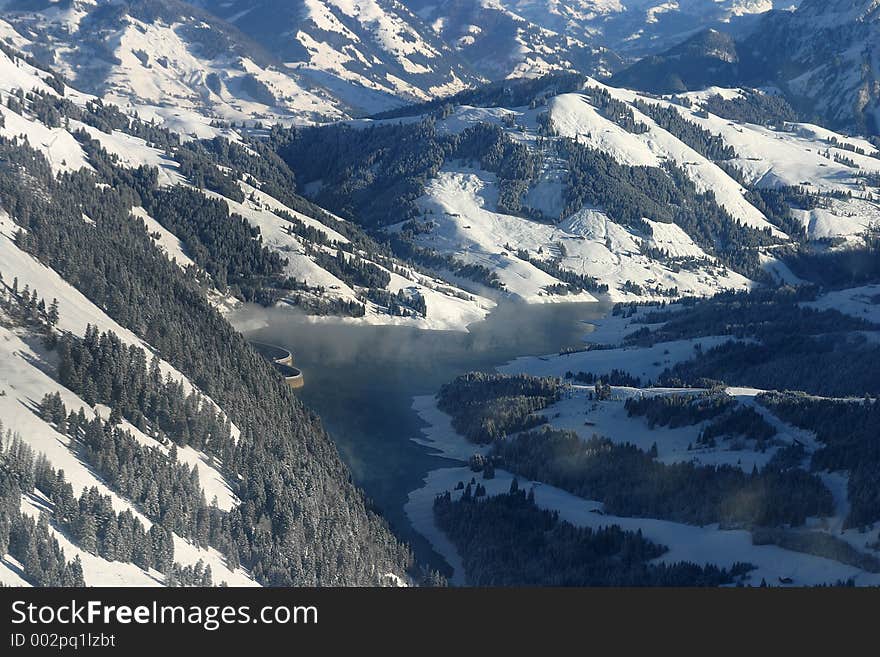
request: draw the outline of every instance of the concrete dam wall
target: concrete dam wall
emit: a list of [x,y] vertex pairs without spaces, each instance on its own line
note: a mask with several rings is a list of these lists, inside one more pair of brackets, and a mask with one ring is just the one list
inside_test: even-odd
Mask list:
[[304,379],[302,371],[294,366],[294,362],[292,353],[286,349],[275,345],[253,341],[249,343],[262,357],[269,361],[284,378],[287,384],[294,389],[298,389],[304,387]]

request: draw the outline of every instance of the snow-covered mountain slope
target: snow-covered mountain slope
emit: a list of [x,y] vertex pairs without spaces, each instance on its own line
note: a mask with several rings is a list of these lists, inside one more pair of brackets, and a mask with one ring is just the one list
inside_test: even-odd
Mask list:
[[193,3],[202,6],[228,21],[261,43],[292,70],[325,86],[351,106],[363,113],[380,111],[407,101],[421,100],[454,93],[479,81],[479,77],[467,67],[459,56],[407,9],[406,4],[395,0],[298,0],[280,3],[269,0],[197,0]]
[[[600,210],[586,208],[556,225],[528,221],[496,210],[497,194],[496,181],[490,173],[459,168],[451,168],[441,172],[438,178],[429,185],[419,205],[435,224],[432,232],[417,237],[417,244],[459,257],[469,264],[482,265],[495,272],[509,293],[527,302],[573,302],[595,300],[594,295],[587,291],[560,294],[553,291],[562,281],[529,260],[556,260],[562,269],[594,278],[609,286],[610,297],[616,301],[659,298],[675,287],[681,294],[706,295],[725,288],[748,289],[750,281],[711,259],[676,225],[651,222],[653,234],[645,238],[612,221]],[[666,250],[674,257],[706,260],[705,264],[692,270],[677,270],[643,254],[645,247]],[[538,188],[537,193],[552,192]]]
[[[376,255],[352,245],[352,241],[336,228],[344,229],[347,222],[322,212],[319,216],[330,216],[337,228],[332,227],[303,212],[288,206],[260,188],[262,184],[251,177],[250,182],[238,180],[241,198],[234,198],[209,190],[202,190],[205,195],[224,204],[230,214],[242,217],[260,234],[262,243],[285,259],[284,274],[304,284],[279,297],[278,304],[310,309],[323,304],[348,304],[365,309],[358,321],[380,324],[406,324],[421,328],[461,330],[469,324],[484,318],[495,304],[490,300],[467,292],[391,258],[376,259]],[[363,286],[348,282],[327,269],[326,260],[319,264],[319,258],[338,258],[338,246],[353,252],[350,257],[386,273],[389,281],[382,289],[390,294],[419,299],[424,302],[424,312],[393,312],[387,304],[369,299]],[[152,149],[131,138],[122,144],[117,134],[109,135],[92,128],[88,132],[128,167],[155,166]],[[192,262],[179,238],[165,229],[144,211],[136,215],[145,221],[150,231],[159,235],[157,243],[183,267]],[[192,184],[178,174],[178,163],[166,153],[159,169],[169,184]],[[236,304],[235,299],[218,298],[221,308]]]
[[[469,293],[392,258],[380,257],[352,244],[351,239],[338,231],[346,229],[346,222],[315,207],[312,212],[332,225],[288,205],[261,189],[265,181],[240,173],[234,188],[234,198],[205,189],[204,194],[223,203],[230,214],[243,217],[255,230],[259,230],[263,244],[287,261],[283,273],[302,284],[280,298],[279,303],[310,307],[329,303],[364,308],[362,320],[373,323],[405,323],[425,328],[460,329],[484,317],[494,305],[492,301]],[[72,134],[82,130],[111,155],[123,168],[153,167],[158,173],[158,183],[164,187],[190,186],[194,183],[181,174],[179,156],[170,148],[147,143],[144,139],[120,130],[105,131],[76,119],[67,120],[66,127],[48,127],[26,111],[18,112],[0,105],[3,121],[0,133],[10,137],[27,136],[27,143],[43,152],[57,172],[92,169],[81,143]],[[388,280],[382,289],[390,295],[417,300],[415,306],[424,305],[424,312],[391,312],[386,299],[378,297],[374,288],[372,300],[365,295],[365,289],[325,269],[336,258],[338,245],[353,252],[351,257],[383,273]],[[0,52],[0,66],[10,73],[1,89],[9,96],[21,89],[38,88],[53,97],[58,92],[41,82],[45,72],[10,54]],[[142,208],[135,208],[132,220],[144,222],[160,247],[182,267],[195,265],[184,242]],[[222,309],[237,303],[226,291],[211,290],[210,296]],[[80,103],[89,100],[65,86],[65,97]],[[242,137],[231,130],[215,132],[240,142]],[[323,255],[324,266],[317,264]]]
[[410,0],[407,4],[476,70],[487,78],[495,80],[509,77],[538,76],[552,71],[567,70],[587,71],[596,75],[608,75],[622,65],[622,61],[613,51],[603,47],[603,40],[594,38],[597,32],[590,27],[588,17],[596,14],[586,11],[579,11],[574,7],[563,7],[558,3],[489,2],[482,0]]
[[[417,204],[423,220],[429,228],[416,234],[415,244],[494,271],[508,293],[528,302],[552,302],[590,300],[595,293],[558,290],[564,280],[548,264],[580,276],[591,277],[607,288],[613,300],[658,299],[677,294],[706,295],[725,288],[747,288],[751,283],[710,256],[677,225],[647,218],[647,233],[613,221],[602,208],[587,205],[566,215],[565,181],[569,171],[560,157],[546,156],[542,171],[523,199],[526,206],[544,213],[548,221],[534,221],[498,209],[500,182],[495,174],[457,162],[448,163],[427,186]],[[463,106],[437,124],[441,132],[459,134],[481,123],[517,125],[512,133],[519,144],[551,153],[551,147],[541,133],[541,123],[552,126],[561,137],[574,138],[610,154],[626,165],[659,167],[661,160],[681,161],[698,185],[715,188],[719,199],[726,200],[734,216],[744,224],[775,231],[759,211],[743,199],[741,187],[719,169],[661,129],[635,137],[602,117],[583,94],[564,94],[550,99],[547,108],[490,109]],[[406,222],[389,227],[393,233],[407,229]],[[666,254],[667,259],[647,254],[651,250]],[[684,268],[675,264],[691,261],[696,264]],[[596,82],[590,81],[591,88],[603,88]],[[614,135],[623,140],[615,144]]]
[[772,9],[792,6],[797,3],[768,0],[681,0],[673,2],[658,0],[577,0],[566,2],[555,0],[409,0],[407,4],[481,72],[494,79],[508,75],[534,75],[553,70],[571,68],[596,75],[611,72],[621,67],[624,58],[631,59],[669,47],[696,31],[714,26],[738,29],[751,23],[753,18]]
[[755,52],[752,74],[778,86],[807,112],[819,116],[832,125],[841,126],[863,132],[880,133],[880,4],[875,0],[805,0],[797,11],[769,15],[752,35],[742,42],[742,50]]
[[[107,416],[99,404],[90,404],[57,382],[52,373],[55,367],[54,357],[31,331],[19,327],[0,309],[0,361],[3,373],[0,398],[0,424],[8,435],[0,436],[6,442],[16,435],[37,454],[44,454],[53,468],[63,470],[77,497],[83,490],[95,487],[103,495],[109,495],[117,512],[131,511],[148,529],[153,524],[133,504],[108,486],[78,454],[79,448],[68,436],[62,434],[37,413],[34,406],[44,395],[58,393],[70,412],[82,409],[89,418]],[[130,331],[114,321],[54,271],[17,247],[13,238],[19,227],[0,209],[0,273],[4,285],[37,291],[45,298],[58,300],[58,330],[81,337],[90,325],[102,331],[111,331],[129,345],[151,351],[150,347]],[[80,556],[86,583],[90,585],[155,585],[164,582],[164,575],[151,569],[143,570],[133,565],[103,558],[79,547],[54,526],[51,533],[61,542],[69,559]],[[210,458],[191,446],[178,451],[178,460],[196,471],[207,499],[216,499],[219,508],[228,510],[239,503],[229,484]],[[175,560],[183,566],[193,566],[200,560],[211,567],[217,582],[225,581],[231,585],[255,585],[252,579],[242,568],[228,569],[217,550],[204,549],[175,534]],[[164,375],[180,383],[183,390],[201,393],[179,370],[161,360],[159,366]],[[169,447],[124,421],[125,430],[133,433],[141,443],[167,454]],[[33,497],[22,497],[22,512],[36,516],[41,509],[51,512],[51,504]],[[8,287],[3,288],[4,298],[8,293]],[[233,436],[239,432],[233,425]]]
[[98,0],[66,0],[56,3],[10,0],[4,3],[0,17],[9,22],[0,24],[0,37],[13,40],[14,45],[59,71],[77,87],[139,113],[146,119],[162,120],[182,133],[204,136],[210,120],[234,121],[260,119],[289,122],[329,121],[345,115],[345,105],[330,92],[312,81],[307,81],[233,27],[186,3],[168,0],[159,3],[137,0],[121,3]]
[[[329,439],[312,414],[308,416],[270,365],[252,351],[220,314],[254,290],[258,297],[276,284],[286,292],[267,298],[310,308],[349,307],[363,320],[457,329],[484,316],[492,305],[392,258],[362,232],[293,195],[294,183],[257,143],[228,128],[210,127],[205,136],[225,135],[231,140],[199,141],[129,115],[74,88],[6,42],[0,52],[0,489],[13,539],[0,550],[0,582],[18,584],[157,585],[338,583],[385,583],[388,575],[405,582],[409,555],[377,517],[367,511]],[[298,520],[341,535],[331,541],[352,559],[330,577],[304,565],[263,566],[279,558],[255,548],[234,527],[252,526],[258,519],[240,519],[249,494],[241,483],[255,476],[242,464],[266,458],[283,472],[310,481],[336,499],[326,503],[288,480],[277,495],[299,506]],[[322,553],[320,536],[309,543],[314,559],[337,569],[339,554]],[[54,551],[50,566],[27,557],[33,549]],[[274,528],[271,539],[293,545],[298,538]],[[206,368],[200,354],[225,340]],[[274,409],[258,410],[266,397],[275,395]],[[12,44],[27,48],[27,38],[10,34]],[[222,384],[225,371],[234,372],[235,383]],[[397,554],[386,564],[383,544]],[[351,520],[330,519],[342,509]],[[145,394],[126,395],[138,385]],[[358,542],[341,549],[339,540]]]
[[[611,153],[617,160],[629,165],[659,167],[664,162],[671,162],[685,170],[699,192],[713,192],[718,203],[736,219],[746,226],[774,231],[779,235],[779,231],[774,229],[763,214],[743,197],[745,191],[742,185],[734,180],[716,164],[687,145],[636,108],[631,109],[636,121],[646,127],[642,133],[630,133],[613,121],[607,118],[583,97],[576,94],[559,96],[551,100],[549,112],[550,125],[562,136],[574,139]],[[652,102],[647,98],[640,99],[635,95],[596,83],[594,88],[605,89],[614,97],[627,101]]]
[[877,134],[880,129],[880,86],[880,61],[876,45],[880,39],[880,7],[875,0],[805,0],[797,10],[771,12],[761,17],[746,34],[739,34],[735,41],[730,35],[712,31],[700,34],[669,50],[643,59],[617,75],[614,83],[656,92],[667,92],[699,89],[709,85],[774,87],[782,91],[788,99],[804,116],[820,118],[824,124],[858,133]]
[[[51,356],[39,348],[33,337],[0,326],[0,360],[4,373],[0,398],[0,419],[5,431],[11,432],[4,440],[17,435],[38,454],[44,454],[52,467],[63,470],[76,495],[94,486],[103,495],[109,496],[117,513],[131,511],[148,530],[153,524],[131,502],[115,492],[78,456],[78,448],[69,437],[61,434],[32,410],[34,403],[46,394],[60,393],[67,408],[76,412],[82,408],[88,417],[100,416],[100,408],[88,404],[76,395],[58,384],[45,371],[51,361]],[[164,582],[164,575],[152,569],[143,570],[133,564],[105,559],[80,548],[58,528],[53,527],[52,533],[62,544],[68,558],[81,557],[86,585],[156,585]],[[255,582],[244,569],[228,569],[221,555],[215,549],[203,549],[181,537],[174,535],[175,560],[183,566],[193,566],[200,560],[211,567],[217,582],[224,581],[233,586],[254,586]],[[228,509],[238,503],[228,484],[203,453],[188,447],[178,460],[195,468],[202,483],[206,497],[217,498],[220,508]],[[62,304],[61,315],[65,322],[78,313],[97,318],[103,314],[67,285],[69,296]],[[0,258],[5,272],[18,272],[15,260],[30,257],[18,251],[4,235],[0,240]],[[27,279],[38,289],[50,291],[59,284],[55,273],[38,269]],[[37,516],[41,510],[53,511],[47,500],[23,496],[22,511]],[[134,432],[143,443],[167,453],[167,447],[140,432],[132,425],[125,423],[126,430]]]
[[[657,97],[608,86],[589,78],[573,91],[558,94],[552,84],[534,97],[518,93],[514,84],[502,94],[466,95],[466,102],[438,103],[390,118],[349,122],[358,131],[371,127],[370,137],[348,136],[337,128],[327,139],[363,149],[363,161],[373,164],[369,172],[333,171],[334,163],[302,157],[294,144],[285,155],[316,201],[373,215],[375,198],[394,193],[394,184],[407,174],[405,162],[385,163],[379,150],[383,139],[406,143],[416,133],[425,157],[443,161],[421,188],[421,195],[385,230],[420,247],[494,273],[505,292],[529,301],[562,301],[591,290],[585,279],[566,291],[562,273],[593,279],[616,300],[655,299],[688,294],[707,295],[722,289],[746,287],[763,272],[788,280],[795,280],[775,256],[799,243],[821,240],[858,243],[866,230],[880,225],[880,152],[866,140],[848,137],[808,123],[781,123],[776,128],[722,118],[708,110],[714,98],[739,99],[753,93],[720,88],[673,97]],[[499,169],[494,159],[471,149],[457,158],[455,144],[467,143],[477,134],[491,135],[513,174]],[[670,208],[705,202],[690,222]],[[375,174],[391,166],[401,173],[386,181]],[[671,183],[683,196],[674,200],[660,189]],[[517,98],[528,105],[505,106],[504,98]],[[743,241],[752,243],[732,257],[730,250]],[[452,155],[443,155],[433,143],[444,144]],[[366,197],[352,191],[363,186],[372,191]],[[731,230],[741,232],[737,238],[721,235]],[[511,205],[510,189],[521,190]],[[741,256],[753,263],[743,268]],[[386,213],[375,213],[381,224]]]
[[765,12],[794,8],[801,0],[637,0],[625,2],[607,2],[603,0],[587,0],[581,4],[600,6],[600,13],[591,23],[602,33],[605,44],[628,57],[648,55],[678,42],[690,34],[709,28],[722,28],[737,34],[749,29]]
[[[747,184],[766,189],[800,187],[819,198],[806,204],[792,206],[791,214],[801,222],[810,239],[839,238],[856,238],[866,230],[880,225],[880,207],[878,203],[880,164],[880,150],[866,140],[848,137],[809,123],[787,123],[777,129],[751,124],[737,124],[699,109],[702,93],[685,94],[694,101],[693,109],[671,104],[691,121],[718,135],[736,150],[736,157],[729,162],[741,172]],[[713,90],[713,92],[738,93],[731,91]]]
[[[774,126],[732,121],[705,110],[710,99],[721,97],[732,99],[746,98],[751,92],[718,88],[659,98],[608,87],[612,94],[621,99],[674,110],[685,120],[718,137],[733,150],[733,157],[723,161],[725,172],[695,154],[662,155],[675,161],[694,160],[686,167],[697,185],[713,190],[720,203],[744,223],[761,226],[755,208],[740,196],[744,186],[763,189],[801,188],[819,198],[804,205],[792,204],[791,214],[802,223],[810,239],[839,238],[856,238],[868,228],[880,225],[877,179],[880,168],[880,149],[865,139],[847,136],[810,123],[787,122]],[[652,150],[656,151],[662,142],[650,137],[658,128],[653,127],[645,134]],[[640,150],[630,145],[630,149],[615,147],[620,157],[631,157]],[[591,134],[591,139],[611,139],[607,128],[599,138]],[[735,180],[726,172],[732,169],[738,172],[739,179]],[[651,120],[643,115],[639,119],[651,124]]]
[[[390,259],[376,260],[363,250],[355,250],[358,259],[386,273],[390,280],[382,289],[393,295],[421,299],[424,303],[424,314],[408,313],[403,316],[396,315],[383,303],[365,299],[362,287],[345,281],[316,262],[315,249],[328,256],[338,257],[338,252],[332,243],[316,245],[289,230],[289,221],[279,215],[290,215],[326,236],[326,240],[342,245],[350,244],[349,239],[308,216],[287,207],[275,198],[245,183],[240,183],[247,198],[243,203],[208,192],[209,196],[221,199],[229,206],[229,211],[243,217],[253,226],[259,228],[265,245],[283,255],[288,261],[284,273],[297,280],[306,281],[310,286],[324,289],[316,297],[317,301],[328,299],[338,302],[365,306],[365,314],[361,321],[378,324],[405,324],[424,328],[442,330],[461,330],[469,324],[483,319],[495,304],[491,300],[466,292],[442,280]],[[301,305],[291,297],[303,294],[299,292],[282,298],[279,304]]]
[[686,2],[579,0],[571,4],[545,0],[407,0],[369,0],[299,0],[282,4],[268,0],[128,0],[119,3],[108,0],[2,0],[0,17],[13,24],[19,35],[0,25],[0,34],[59,70],[80,88],[164,122],[179,132],[205,135],[210,119],[316,122],[379,112],[410,102],[446,96],[485,81],[571,70],[606,78],[625,65],[615,51],[626,51],[628,60],[669,45],[705,26],[723,25],[732,29],[740,17],[757,15],[776,7],[772,0],[690,0]]
[[270,0],[191,0],[241,29],[290,66],[328,88],[356,109],[378,111],[400,103],[400,99],[415,100],[445,95],[484,79],[494,80],[522,76],[533,77],[560,70],[574,70],[605,78],[625,64],[617,52],[626,53],[629,59],[667,47],[700,29],[721,25],[733,29],[768,10],[797,3],[768,0],[682,0],[678,2],[647,0],[623,3],[613,0],[422,0],[373,0],[364,3],[347,0],[299,0],[281,5]]

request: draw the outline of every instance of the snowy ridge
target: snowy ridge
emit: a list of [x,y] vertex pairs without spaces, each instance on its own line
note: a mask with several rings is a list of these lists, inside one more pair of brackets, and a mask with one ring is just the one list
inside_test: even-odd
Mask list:
[[[747,183],[760,187],[802,186],[810,192],[848,194],[850,198],[828,197],[822,207],[808,210],[792,208],[794,215],[801,219],[808,236],[813,239],[833,237],[854,238],[869,228],[880,224],[880,189],[877,182],[880,166],[877,148],[865,140],[844,135],[813,124],[792,123],[773,129],[752,124],[739,124],[696,109],[691,110],[674,103],[655,101],[675,108],[688,120],[721,137],[725,143],[733,147],[738,156],[729,162],[742,172]],[[685,94],[699,106],[702,93]],[[842,148],[844,144],[863,150],[865,155]]]
[[[55,68],[77,86],[146,118],[161,117],[185,135],[197,131],[200,124],[206,126],[211,118],[226,121],[266,119],[288,123],[334,120],[345,116],[344,105],[330,93],[269,58],[221,26],[208,23],[185,3],[169,2],[159,17],[136,0],[123,7],[117,14],[105,11],[105,2],[74,1],[69,11],[5,12],[1,35],[19,31],[14,39],[17,48],[44,58]],[[193,130],[181,129],[189,123]]]
[[268,48],[293,71],[326,87],[350,106],[361,112],[374,113],[410,101],[455,93],[480,80],[441,39],[408,10],[407,4],[393,0],[300,0],[283,6],[263,0],[199,0],[194,3],[203,6],[234,25]]
[[[781,235],[779,231],[769,224],[761,212],[743,198],[744,189],[715,164],[677,139],[636,108],[631,109],[637,121],[648,127],[648,132],[633,135],[600,114],[581,96],[563,95],[553,99],[550,111],[550,119],[563,135],[579,139],[584,138],[589,144],[611,152],[624,163],[635,166],[660,166],[662,161],[670,161],[683,168],[701,193],[712,191],[720,205],[745,225],[761,229],[768,228]],[[603,85],[598,86],[623,99],[631,95]]]
[[[88,417],[99,415],[105,419],[110,409],[97,406],[91,407],[75,394],[55,382],[46,371],[53,367],[52,361],[42,349],[37,338],[24,333],[20,335],[0,325],[0,367],[4,374],[0,387],[0,422],[4,430],[19,436],[39,454],[45,454],[53,467],[64,472],[77,495],[85,488],[95,487],[104,495],[109,495],[117,512],[129,510],[148,528],[153,524],[128,501],[115,493],[79,458],[69,438],[59,433],[35,413],[35,405],[47,393],[59,393],[68,410],[75,411],[82,408]],[[6,213],[0,210],[0,269],[8,285],[16,277],[20,286],[38,290],[44,299],[58,298],[58,329],[82,336],[87,325],[97,326],[100,331],[112,331],[125,342],[153,353],[151,347],[109,317],[53,271],[17,248],[12,240],[17,227]],[[90,585],[160,585],[164,580],[160,572],[142,570],[132,564],[111,562],[80,549],[58,530],[51,528],[69,559],[80,556],[86,583]],[[178,459],[197,470],[207,501],[216,500],[219,508],[228,510],[239,503],[229,484],[208,457],[191,447],[178,449]],[[217,582],[225,581],[231,585],[255,585],[254,581],[241,567],[233,571],[226,568],[224,559],[216,550],[199,548],[183,538],[174,535],[175,561],[183,565],[194,565],[200,560],[211,567]],[[186,392],[197,390],[187,378],[164,360],[160,360],[160,369],[164,375],[180,382]],[[124,428],[143,444],[167,453],[167,448],[124,420]],[[22,511],[31,515],[50,510],[47,500],[27,497],[22,499]],[[17,583],[15,564],[5,558],[0,569],[0,575],[6,583]],[[137,209],[134,214],[142,219],[147,215]],[[232,431],[234,437],[238,435],[238,430],[233,424]],[[202,395],[212,405],[209,397]]]
[[[799,3],[779,3],[778,9],[794,9],[789,11],[771,11],[747,21],[732,21],[698,33],[680,33],[673,47],[660,52],[656,49],[624,71],[618,79],[625,85],[656,91],[679,91],[700,89],[708,85],[743,86],[776,89],[805,117],[820,116],[824,124],[843,130],[877,135],[879,129],[880,93],[877,84],[880,67],[876,46],[880,28],[880,11],[875,0],[803,0]],[[657,44],[666,48],[672,44]]]
[[507,75],[536,75],[552,70],[571,68],[598,75],[607,74],[623,64],[624,59],[645,55],[678,42],[690,34],[709,27],[746,27],[758,16],[773,9],[787,8],[798,3],[784,0],[585,0],[468,0],[464,2],[448,0],[409,0],[412,9],[460,52],[479,70],[493,79]]
[[[550,100],[550,114],[553,125],[558,132],[609,153],[622,163],[637,166],[657,166],[666,159],[682,167],[700,191],[712,191],[720,204],[742,223],[759,229],[770,226],[765,217],[743,197],[744,188],[718,166],[681,142],[632,105],[636,101],[674,109],[686,120],[721,138],[737,155],[727,163],[741,171],[747,184],[759,187],[804,186],[809,192],[850,194],[851,198],[828,197],[822,207],[810,210],[791,209],[801,220],[809,238],[855,237],[880,221],[880,189],[875,178],[880,171],[879,150],[866,140],[841,134],[813,124],[789,123],[774,129],[753,124],[733,122],[705,111],[702,106],[708,96],[736,97],[738,90],[717,88],[680,95],[692,103],[690,108],[668,98],[651,97],[591,81],[587,85],[605,88],[612,96],[629,103],[636,120],[649,128],[644,134],[632,134],[605,117],[578,94],[563,94]],[[783,235],[777,227],[770,227],[776,236]],[[865,154],[854,152],[851,148],[861,149]]]
[[[664,225],[655,236],[646,239],[613,222],[601,211],[585,209],[556,226],[530,221],[493,210],[497,197],[492,173],[462,169],[444,171],[428,187],[420,203],[425,215],[437,225],[430,233],[417,237],[417,244],[455,255],[466,263],[483,265],[496,272],[508,292],[527,302],[566,302],[595,300],[589,292],[562,295],[548,292],[546,288],[560,281],[517,255],[517,250],[526,250],[532,258],[543,259],[551,252],[562,253],[561,266],[576,273],[593,276],[610,286],[610,297],[616,301],[652,297],[650,291],[638,296],[622,288],[626,281],[649,287],[678,288],[681,294],[706,295],[722,287],[744,289],[751,285],[747,279],[716,264],[680,229]],[[677,272],[642,254],[640,246],[642,242],[669,250],[673,254],[704,258],[711,264],[692,271],[682,270]]]
[[[812,207],[791,206],[791,217],[803,225],[806,240],[838,239],[845,243],[858,243],[866,229],[880,225],[880,159],[877,148],[863,138],[846,136],[812,124],[792,123],[773,128],[731,121],[707,112],[704,106],[709,96],[738,97],[741,90],[716,88],[674,97],[655,97],[586,80],[583,92],[561,93],[531,107],[476,107],[462,104],[434,119],[438,133],[459,133],[482,122],[498,126],[512,140],[542,154],[543,170],[523,198],[524,207],[539,211],[554,223],[542,223],[506,214],[497,210],[498,183],[493,174],[449,162],[427,186],[419,203],[422,221],[433,228],[414,237],[417,244],[493,270],[510,293],[526,301],[560,301],[566,298],[547,293],[548,274],[517,255],[523,250],[537,260],[555,260],[561,267],[608,285],[611,299],[660,298],[676,287],[679,294],[707,295],[723,289],[745,289],[751,283],[710,256],[680,227],[645,217],[650,235],[614,223],[600,207],[586,207],[564,217],[566,166],[548,145],[547,127],[551,138],[568,138],[610,155],[622,165],[660,168],[672,163],[692,181],[698,193],[711,192],[719,206],[740,224],[758,230],[782,245],[792,240],[752,203],[749,189],[795,187],[820,197]],[[675,110],[685,121],[720,140],[734,155],[725,161],[710,160],[649,117],[645,106]],[[630,131],[592,103],[597,90],[624,104],[639,129]],[[774,245],[759,250],[759,261],[770,275],[790,282],[796,279],[774,255]],[[420,121],[426,117],[416,114],[393,119],[352,121],[355,128]],[[672,262],[688,258],[695,264],[685,270],[644,254],[646,249],[665,253]],[[389,230],[403,229],[400,223]]]
[[620,58],[595,38],[599,31],[589,23],[597,12],[586,12],[581,7],[565,6],[557,2],[539,3],[494,1],[448,2],[429,0],[418,0],[410,3],[418,14],[477,71],[490,79],[534,77],[561,70],[586,70],[598,75],[609,75],[622,64]]
[[[5,212],[0,209],[0,270],[8,280],[17,277],[22,288],[26,285],[39,291],[42,297],[49,299],[57,298],[59,302],[59,330],[83,336],[88,325],[95,326],[101,332],[112,331],[125,343],[142,348],[149,354],[155,353],[152,348],[129,330],[121,326],[51,269],[16,247],[13,241],[14,231],[18,229]],[[161,358],[159,364],[163,375],[169,376],[183,385],[186,393],[199,390],[182,373]],[[233,434],[237,437],[238,430],[233,426]],[[205,399],[211,399],[199,391]]]

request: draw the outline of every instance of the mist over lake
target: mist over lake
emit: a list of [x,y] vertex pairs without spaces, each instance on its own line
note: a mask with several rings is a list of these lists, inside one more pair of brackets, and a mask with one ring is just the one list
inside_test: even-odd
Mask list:
[[605,303],[527,305],[509,302],[500,304],[485,321],[471,325],[468,331],[432,331],[400,326],[372,326],[330,319],[315,321],[290,310],[247,306],[237,311],[229,318],[248,338],[282,346],[292,351],[296,365],[304,371],[305,386],[298,394],[305,404],[320,415],[356,480],[401,537],[410,542],[418,558],[436,566],[441,565],[425,540],[412,529],[402,509],[409,491],[419,487],[429,471],[454,462],[432,455],[430,450],[412,441],[424,426],[412,408],[412,397],[435,393],[439,387],[460,374],[474,370],[488,371],[517,357],[558,352],[561,348],[580,345],[592,326],[588,323],[605,315],[611,307]]

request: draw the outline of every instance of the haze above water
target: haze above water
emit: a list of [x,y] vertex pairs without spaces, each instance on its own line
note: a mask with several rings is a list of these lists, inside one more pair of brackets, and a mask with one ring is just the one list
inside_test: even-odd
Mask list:
[[288,309],[272,309],[250,306],[237,311],[229,318],[248,338],[287,347],[294,355],[296,365],[304,371],[305,387],[297,393],[306,404],[320,415],[359,486],[363,488],[400,537],[411,544],[419,561],[443,569],[443,563],[421,536],[413,530],[403,510],[409,492],[420,487],[428,471],[457,464],[412,441],[424,425],[412,408],[413,396],[435,394],[440,386],[466,371],[489,371],[519,356],[552,354],[564,347],[581,345],[585,334],[592,329],[588,322],[602,317],[611,309],[607,303],[528,305],[504,302],[484,321],[471,325],[468,332],[430,331],[398,326],[374,326],[331,320],[316,322]]

